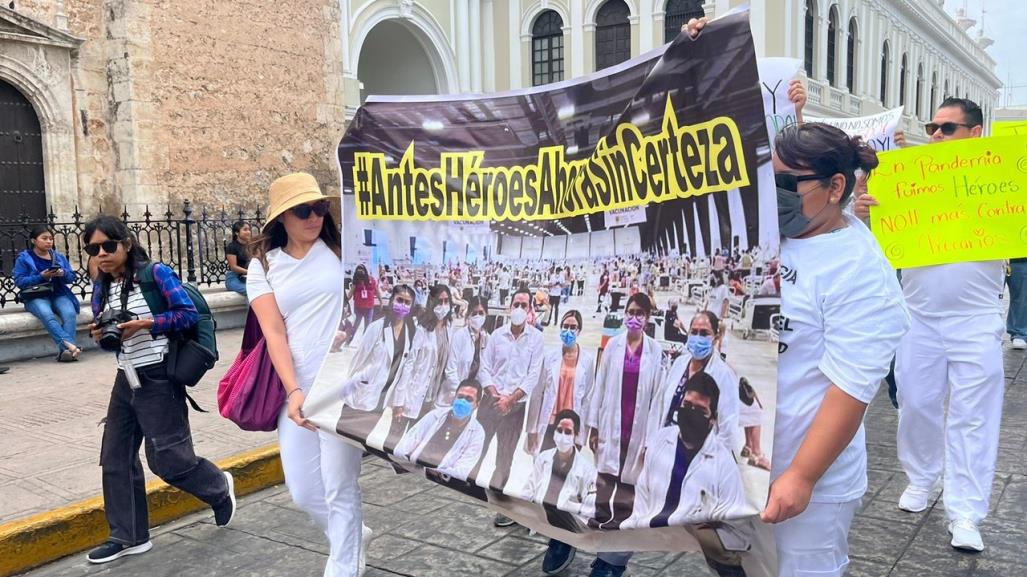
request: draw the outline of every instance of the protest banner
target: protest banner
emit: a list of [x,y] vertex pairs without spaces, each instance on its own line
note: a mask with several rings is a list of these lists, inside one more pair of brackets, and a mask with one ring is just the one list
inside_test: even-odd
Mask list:
[[[745,282],[759,287],[779,249],[773,171],[747,11],[739,11],[712,22],[697,40],[682,38],[659,50],[578,80],[493,95],[371,98],[358,111],[339,147],[343,199],[342,234],[349,295],[376,304],[375,320],[354,335],[353,344],[329,355],[303,409],[313,423],[411,472],[481,500],[527,527],[591,551],[654,550],[675,551],[717,546],[732,575],[768,575],[751,522],[767,501],[770,465],[735,460],[745,441],[739,414],[762,425],[761,446],[771,449],[776,395],[776,345],[767,338],[732,338],[730,366],[714,353],[707,368],[714,385],[685,377],[689,359],[681,332],[706,307],[720,314],[724,262],[748,254]],[[620,419],[628,325],[645,329],[639,356],[633,419]],[[769,318],[781,308],[779,295],[747,304],[747,331],[770,333]],[[670,491],[675,454],[702,455]],[[745,376],[763,405],[741,408],[739,378]],[[599,217],[613,209],[632,216],[616,223]],[[655,297],[656,307],[647,313],[648,293]]]
[[1016,121],[997,121],[992,124],[991,132],[991,136],[1013,136],[1018,135],[1023,136],[1027,136],[1027,120],[1020,120]]
[[851,136],[860,136],[870,146],[879,152],[892,150],[898,148],[895,142],[895,133],[902,116],[903,108],[899,107],[878,114],[858,117],[840,118],[833,118],[805,116],[804,121],[809,122],[818,122],[832,125],[841,129]]
[[795,106],[788,98],[788,86],[790,81],[795,78],[802,65],[802,61],[792,58],[771,57],[758,59],[757,63],[765,110],[767,127],[770,141],[772,147],[778,133],[785,128],[797,123],[797,118]]
[[880,154],[880,164],[868,181],[868,190],[881,204],[871,209],[872,229],[886,256],[896,269],[959,262],[1005,259],[1027,256],[1027,145],[1022,137],[999,137],[963,139],[893,151]]

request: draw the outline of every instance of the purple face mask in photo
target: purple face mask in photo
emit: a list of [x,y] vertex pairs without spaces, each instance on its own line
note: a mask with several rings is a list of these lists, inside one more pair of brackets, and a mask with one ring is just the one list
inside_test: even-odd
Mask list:
[[401,319],[406,317],[410,313],[411,307],[404,303],[398,302],[394,302],[392,309],[395,316]]
[[646,323],[644,318],[642,318],[631,316],[625,318],[624,324],[629,331],[638,332],[644,329]]

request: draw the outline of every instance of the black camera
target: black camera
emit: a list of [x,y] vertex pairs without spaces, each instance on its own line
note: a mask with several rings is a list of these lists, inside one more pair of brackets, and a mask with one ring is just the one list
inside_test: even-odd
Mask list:
[[117,326],[120,324],[134,319],[135,315],[123,310],[108,309],[94,320],[94,325],[100,332],[98,343],[102,350],[112,352],[116,352],[120,350],[123,330]]

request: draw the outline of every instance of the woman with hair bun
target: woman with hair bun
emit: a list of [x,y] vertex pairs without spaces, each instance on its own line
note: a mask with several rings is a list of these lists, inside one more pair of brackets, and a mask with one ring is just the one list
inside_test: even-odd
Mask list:
[[877,153],[857,137],[850,137],[839,129],[822,123],[808,123],[786,129],[777,135],[774,160],[781,244],[782,330],[779,337],[778,396],[770,493],[762,520],[774,524],[780,577],[812,574],[841,577],[848,563],[847,535],[854,515],[867,488],[864,412],[876,393],[910,321],[895,274],[866,225],[842,210],[852,196],[857,169],[868,174],[878,165]]

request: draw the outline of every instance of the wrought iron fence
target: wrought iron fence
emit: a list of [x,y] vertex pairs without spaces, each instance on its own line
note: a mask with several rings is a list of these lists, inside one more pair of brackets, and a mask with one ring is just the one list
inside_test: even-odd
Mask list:
[[[263,224],[264,218],[259,208],[249,213],[242,208],[229,212],[223,208],[215,212],[201,207],[198,214],[188,199],[179,211],[173,211],[169,205],[163,214],[153,214],[147,207],[142,215],[132,216],[125,211],[120,216],[154,261],[159,261],[174,268],[181,278],[198,285],[212,285],[223,284],[228,270],[225,249],[232,238],[231,228],[233,223],[240,220],[258,227]],[[51,209],[45,220],[34,220],[24,217],[11,220],[0,220],[0,309],[14,302],[17,291],[11,272],[15,260],[20,252],[30,248],[30,231],[35,225],[46,224],[54,235],[54,249],[67,256],[76,273],[77,280],[71,288],[76,295],[85,298],[91,294],[92,283],[88,273],[88,257],[83,249],[88,240],[83,237],[85,224],[89,221],[76,209],[70,221],[59,221]]]

